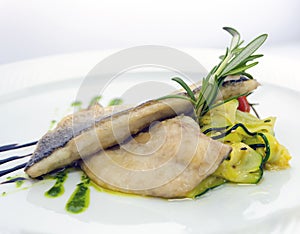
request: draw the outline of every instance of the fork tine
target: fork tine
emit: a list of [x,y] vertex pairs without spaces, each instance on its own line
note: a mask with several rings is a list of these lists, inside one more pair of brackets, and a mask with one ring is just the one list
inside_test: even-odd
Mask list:
[[0,160],[0,165],[5,164],[5,163],[19,159],[20,159],[31,156],[33,154],[31,153],[29,154],[24,155],[20,156],[13,156]]
[[23,163],[23,164],[18,165],[12,168],[11,168],[4,170],[0,171],[0,177],[4,176],[5,175],[15,171],[21,169],[25,167],[27,163]]
[[[0,152],[3,152],[18,149],[27,147],[31,146],[36,145],[38,141],[35,141],[31,142],[23,144],[11,144],[0,146]],[[0,165],[16,160],[31,156],[33,154],[31,153],[29,154],[18,156],[5,156],[6,158],[0,160]],[[2,170],[0,172],[0,177],[23,168],[26,166],[27,162],[4,170]]]
[[38,141],[34,141],[34,142],[27,143],[19,145],[20,144],[11,144],[0,146],[0,152],[9,151],[9,150],[13,150],[26,147],[32,146],[36,144],[37,144]]

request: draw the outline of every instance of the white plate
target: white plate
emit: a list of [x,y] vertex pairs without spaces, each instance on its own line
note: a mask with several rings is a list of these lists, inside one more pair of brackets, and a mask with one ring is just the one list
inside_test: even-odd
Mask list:
[[[76,172],[70,174],[65,184],[65,192],[63,196],[53,199],[46,198],[43,193],[52,186],[53,181],[42,181],[32,186],[26,183],[19,189],[13,184],[0,186],[0,193],[7,192],[6,196],[0,197],[0,233],[127,233],[152,233],[156,232],[179,233],[269,233],[273,231],[280,233],[294,233],[299,230],[298,223],[300,219],[300,186],[300,178],[299,174],[300,164],[297,154],[298,133],[297,129],[299,112],[298,103],[300,96],[299,92],[265,83],[252,97],[252,101],[260,103],[258,110],[264,118],[271,115],[279,117],[276,126],[276,136],[290,151],[293,157],[291,161],[291,169],[282,171],[265,173],[261,184],[248,186],[226,185],[219,188],[194,201],[189,200],[169,201],[160,199],[112,195],[91,190],[90,205],[86,212],[75,215],[66,212],[64,208],[67,200],[80,180],[80,175]],[[0,101],[1,119],[0,126],[1,132],[0,145],[16,142],[26,142],[37,139],[48,129],[51,120],[60,118],[67,112],[67,108],[74,99],[82,78],[73,78],[40,84],[3,94]],[[169,80],[170,74],[159,72],[149,78],[149,74],[130,74],[121,86],[127,85],[131,86],[147,79],[156,81]],[[118,82],[111,86],[112,93],[107,91],[106,100],[108,100],[121,90]],[[128,91],[129,101],[132,96]],[[173,86],[165,86],[166,90]],[[161,94],[154,91],[156,96]]]

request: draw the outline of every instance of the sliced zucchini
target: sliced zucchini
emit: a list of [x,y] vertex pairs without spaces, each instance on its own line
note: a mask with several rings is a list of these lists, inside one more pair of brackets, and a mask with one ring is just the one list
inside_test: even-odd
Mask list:
[[[276,119],[275,117],[269,117],[265,119],[259,119],[255,116],[249,113],[244,112],[237,110],[236,113],[236,123],[243,123],[250,132],[256,132],[269,133],[273,135],[274,135],[274,126]],[[246,135],[246,133],[240,129],[240,134]]]
[[213,175],[221,177],[231,182],[238,183],[244,183],[255,184],[259,182],[262,177],[263,173],[262,165],[263,163],[263,159],[261,155],[244,143],[240,142],[241,143],[236,143],[232,144],[232,151],[228,159],[225,159]]
[[[282,145],[281,145],[273,135],[268,133],[264,133],[264,134],[268,141],[270,150],[270,154],[268,159],[265,164],[265,169],[270,170],[279,170],[289,168],[289,160],[291,159],[291,155],[290,155],[288,150]],[[251,145],[255,145],[264,144],[264,141],[259,137],[250,137],[252,138],[247,138],[243,141],[247,144],[251,146]],[[264,158],[266,154],[264,148],[258,148],[257,147],[256,152],[260,153]]]
[[280,145],[274,136],[274,126],[276,119],[275,117],[269,117],[265,119],[260,119],[251,114],[237,110],[238,102],[237,100],[233,100],[224,104],[212,109],[203,116],[200,120],[201,129],[203,133],[212,138],[231,145],[233,149],[229,159],[224,160],[224,161],[217,170],[214,175],[230,182],[239,183],[249,183],[254,184],[259,182],[263,174],[263,169],[274,170],[288,168],[291,157],[288,151],[284,146]]
[[265,157],[265,143],[261,137],[259,136],[254,136],[246,138],[245,139],[244,137],[243,142],[248,145],[252,148],[258,153],[264,157]]
[[224,178],[223,178],[212,175],[205,179],[199,184],[191,191],[187,194],[187,197],[190,198],[194,198],[198,197],[202,195],[211,189],[212,189],[221,185],[227,182],[226,181]]
[[287,148],[280,144],[274,136],[270,134],[265,133],[266,136],[269,142],[270,148],[270,156],[268,160],[265,165],[265,168],[269,170],[276,170],[285,169],[289,167],[289,161],[291,158],[291,156],[288,151]]
[[[200,120],[200,126],[202,126],[202,131],[205,131],[210,128],[215,128],[227,126],[233,126],[236,121],[236,113],[238,105],[238,101],[237,100],[233,100],[224,104],[214,108],[207,112]],[[214,133],[215,132],[211,132],[210,135]]]

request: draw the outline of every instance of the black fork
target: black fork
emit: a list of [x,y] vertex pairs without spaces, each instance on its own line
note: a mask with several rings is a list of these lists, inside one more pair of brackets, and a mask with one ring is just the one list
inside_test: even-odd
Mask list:
[[[32,141],[34,142],[31,142],[23,144],[11,144],[0,146],[0,152],[4,152],[11,151],[15,150],[32,146],[37,144],[37,141]],[[0,157],[0,165],[6,164],[6,163],[24,158],[29,157],[33,154],[32,153],[28,153],[30,154],[27,154],[19,156],[9,156],[2,159],[1,158],[1,154]],[[10,168],[3,170],[0,171],[0,177],[1,177],[17,170],[21,169],[25,167],[27,163],[24,163],[20,164],[11,168]]]

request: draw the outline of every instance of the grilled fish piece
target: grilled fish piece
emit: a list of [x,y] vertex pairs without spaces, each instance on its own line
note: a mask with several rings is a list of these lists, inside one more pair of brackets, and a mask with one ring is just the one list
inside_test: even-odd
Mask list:
[[101,187],[122,192],[147,196],[151,196],[169,198],[179,198],[186,197],[187,193],[193,189],[203,180],[215,171],[223,160],[228,156],[231,151],[231,147],[214,140],[201,133],[199,126],[191,117],[185,116],[179,116],[174,118],[168,119],[155,125],[151,128],[149,132],[142,132],[128,142],[117,147],[101,151],[81,161],[81,168],[88,176],[93,181]]
[[[121,143],[131,136],[149,126],[152,122],[174,117],[181,114],[191,113],[193,108],[189,101],[182,99],[167,99],[163,100],[151,100],[135,107],[131,108],[111,114],[111,112],[105,114],[105,110],[88,110],[68,117],[68,121],[64,120],[53,130],[45,134],[39,141],[33,155],[25,167],[25,171],[30,177],[34,178],[70,164],[75,161],[95,153],[101,150]],[[235,78],[226,79],[218,94],[217,100],[225,99],[234,96],[250,92],[260,86],[256,80],[243,77]],[[199,93],[200,87],[194,89],[195,94]]]

